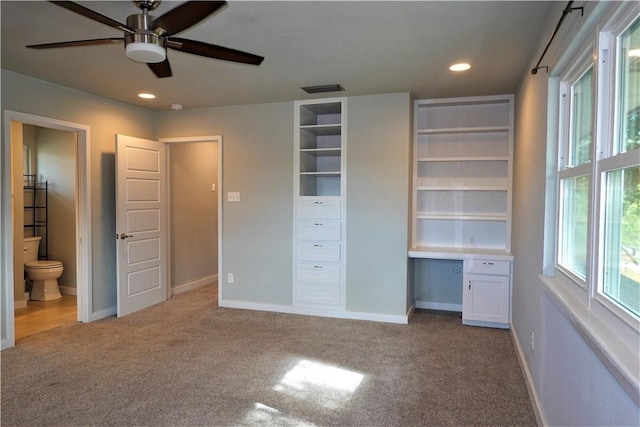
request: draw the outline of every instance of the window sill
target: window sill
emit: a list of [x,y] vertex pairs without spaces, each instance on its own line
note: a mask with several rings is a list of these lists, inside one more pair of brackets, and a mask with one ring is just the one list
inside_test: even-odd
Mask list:
[[[625,323],[617,318],[612,314],[608,316],[598,313],[586,306],[582,299],[569,289],[569,286],[576,286],[559,278],[540,275],[544,291],[553,301],[570,322],[598,358],[636,404],[640,407],[640,369],[639,344],[640,336]],[[621,337],[620,328],[626,328],[631,336],[635,336],[631,343]]]

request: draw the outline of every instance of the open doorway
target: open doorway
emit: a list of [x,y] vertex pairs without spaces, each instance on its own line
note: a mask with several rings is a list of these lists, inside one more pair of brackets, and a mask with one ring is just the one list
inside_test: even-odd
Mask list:
[[[41,261],[49,260],[58,261],[67,274],[60,282],[63,294],[74,296],[74,321],[89,321],[91,290],[90,180],[89,165],[89,126],[5,110],[5,140],[11,142],[4,147],[3,168],[11,171],[9,182],[3,185],[3,202],[8,202],[10,196],[11,203],[3,203],[4,255],[2,262],[5,267],[2,283],[3,313],[2,349],[15,345],[16,334],[14,314],[28,306],[30,288],[25,287],[25,237],[39,237],[36,257]],[[40,290],[40,298],[44,304],[52,300],[43,296],[52,290],[49,283]],[[51,191],[54,186],[57,193],[52,196]],[[41,211],[55,210],[46,214]],[[52,186],[47,189],[50,179]]]
[[169,296],[217,282],[219,265],[219,241],[221,173],[220,169],[222,141],[220,136],[159,139],[167,145],[169,204],[168,216],[169,228]]
[[[22,131],[22,162],[14,155],[12,166],[17,172],[22,167],[22,195],[19,190],[20,182],[14,182],[14,248],[23,243],[23,253],[17,250],[14,255],[16,259],[14,275],[15,303],[15,336],[16,340],[59,326],[75,322],[78,318],[77,313],[76,223],[77,189],[77,133],[23,124]],[[22,211],[23,233],[20,235],[20,211]],[[24,271],[21,277],[19,268],[20,264],[24,264]]]

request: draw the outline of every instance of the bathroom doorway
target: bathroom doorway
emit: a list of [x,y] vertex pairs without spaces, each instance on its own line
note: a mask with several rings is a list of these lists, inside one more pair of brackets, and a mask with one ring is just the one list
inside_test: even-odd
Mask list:
[[[29,275],[25,274],[22,289],[20,287],[19,271],[16,271],[16,292],[23,289],[24,299],[16,293],[15,304],[15,333],[16,340],[62,325],[75,322],[77,318],[76,231],[77,157],[77,133],[23,124],[22,163],[14,162],[13,167],[19,169],[22,165],[23,187],[23,238],[31,240],[35,237],[37,250],[32,255],[28,250],[24,252],[23,262],[34,260],[54,260],[61,264],[61,273],[57,279],[57,289],[50,289],[55,295],[36,295],[37,292]],[[21,236],[16,231],[14,238],[19,246]],[[18,196],[14,202],[20,202]],[[16,211],[21,210],[17,205]]]
[[[2,349],[15,345],[16,337],[24,337],[23,325],[18,326],[15,322],[26,311],[30,311],[25,319],[34,326],[26,328],[34,332],[48,328],[36,323],[43,321],[54,327],[66,322],[88,321],[91,284],[90,263],[90,219],[89,130],[88,126],[10,111],[5,111],[5,138],[11,142],[2,165],[11,169],[10,189],[12,194],[11,213],[7,219],[7,207],[3,209],[5,237],[12,245],[6,244],[4,262],[7,267],[3,281],[2,295],[5,299],[6,316],[3,320],[6,326],[7,338],[2,341]],[[30,308],[24,277],[24,236],[41,236],[39,258],[60,261],[64,270],[59,280],[62,299],[35,302]],[[33,189],[36,182],[46,187],[46,216],[33,217],[33,206],[43,207],[42,198],[36,202],[27,188]],[[7,194],[5,185],[2,193]],[[20,335],[15,334],[20,327]]]

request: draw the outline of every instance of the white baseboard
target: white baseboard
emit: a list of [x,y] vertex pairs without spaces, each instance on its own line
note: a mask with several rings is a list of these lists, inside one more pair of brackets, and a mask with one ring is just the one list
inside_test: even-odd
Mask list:
[[358,312],[313,308],[254,303],[242,301],[230,300],[219,300],[220,307],[283,313],[288,314],[294,314],[344,319],[374,321],[377,322],[401,324],[408,324],[408,315],[395,315],[374,313]]
[[516,332],[513,326],[510,330],[517,357],[524,377],[526,386],[528,390],[530,398],[538,426],[544,426],[548,425],[545,421],[540,408],[540,403],[533,379],[519,340]]
[[60,293],[64,295],[77,295],[77,289],[76,287],[60,286],[59,287]]
[[5,350],[5,349],[13,347],[15,345],[14,342],[13,342],[7,338],[6,339],[2,339],[0,343],[0,350]]
[[462,312],[462,304],[457,304],[445,303],[425,301],[415,301],[415,307],[419,309],[427,309],[443,311]]
[[113,316],[117,314],[117,308],[118,307],[114,306],[109,308],[95,312],[89,314],[89,322],[90,322],[94,321]]
[[170,293],[172,296],[204,286],[212,283],[218,280],[218,274],[213,275],[199,279],[195,281],[172,287]]

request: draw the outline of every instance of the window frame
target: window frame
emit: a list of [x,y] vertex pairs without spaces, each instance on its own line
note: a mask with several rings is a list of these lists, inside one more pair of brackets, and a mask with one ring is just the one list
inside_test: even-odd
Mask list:
[[[560,115],[558,123],[559,132],[558,143],[558,160],[556,181],[557,185],[556,191],[557,197],[555,259],[555,268],[558,273],[584,290],[588,289],[588,284],[592,276],[588,267],[591,254],[591,247],[589,243],[593,227],[587,227],[587,267],[584,280],[569,268],[561,263],[563,226],[563,184],[566,180],[587,176],[589,181],[588,210],[587,224],[593,224],[593,212],[591,208],[593,197],[593,168],[596,140],[595,112],[597,111],[597,85],[598,71],[593,59],[595,47],[591,40],[581,51],[573,65],[560,79],[559,104]],[[591,160],[578,165],[572,165],[571,152],[573,121],[571,96],[573,87],[591,68],[593,72],[593,85],[592,89],[593,97]]]
[[[567,61],[570,65],[559,78],[557,167],[556,172],[555,253],[554,266],[555,276],[574,287],[569,291],[578,295],[589,310],[603,317],[613,316],[613,322],[621,321],[632,329],[636,334],[640,333],[640,318],[604,293],[603,267],[604,263],[606,173],[638,165],[640,161],[640,149],[619,153],[617,148],[618,134],[620,88],[619,77],[619,38],[640,16],[637,12],[624,14],[617,12],[599,28],[588,36],[585,45]],[[587,244],[587,267],[584,280],[561,263],[562,246],[563,184],[566,180],[588,175],[590,181],[589,188]],[[576,166],[571,165],[572,103],[572,87],[588,72],[591,67],[593,71],[593,95],[591,160]]]

